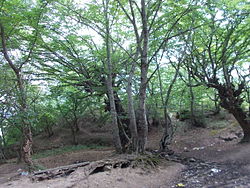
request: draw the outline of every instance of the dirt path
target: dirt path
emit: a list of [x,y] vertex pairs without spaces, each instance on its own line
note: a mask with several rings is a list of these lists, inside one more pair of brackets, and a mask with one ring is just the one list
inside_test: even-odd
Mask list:
[[177,154],[178,155],[169,156],[170,160],[174,160],[187,166],[187,168],[181,172],[180,176],[176,180],[172,187],[178,187],[197,188],[201,187],[208,188],[250,188],[250,144],[237,144],[241,140],[234,135],[238,133],[238,128],[228,128],[212,136],[210,135],[211,131],[210,129],[203,129],[202,133],[200,129],[196,129],[189,132],[184,135],[178,135],[183,139],[177,138],[172,146]]
[[187,167],[181,172],[179,176],[172,185],[171,187],[202,188],[250,188],[250,166],[249,162],[243,161],[235,161],[213,162],[209,162],[202,160],[194,158],[187,157],[183,157],[176,155],[172,155],[174,156],[169,157],[169,160],[173,160],[181,163]]

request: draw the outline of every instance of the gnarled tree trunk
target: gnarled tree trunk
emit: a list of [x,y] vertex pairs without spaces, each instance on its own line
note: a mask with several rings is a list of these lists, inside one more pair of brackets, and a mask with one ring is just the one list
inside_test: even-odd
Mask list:
[[24,126],[22,129],[23,138],[22,145],[22,151],[21,149],[22,158],[27,165],[28,163],[29,168],[32,169],[33,167],[33,162],[31,157],[32,151],[32,146],[33,142],[32,138],[32,134],[30,126]]
[[238,89],[234,89],[236,88],[231,84],[230,86],[226,86],[226,84],[222,85],[223,84],[217,84],[216,88],[218,91],[221,101],[220,105],[225,109],[229,111],[235,118],[239,124],[243,131],[244,135],[243,140],[242,138],[241,142],[250,142],[250,121],[247,112],[244,112],[242,108],[241,107],[241,103],[242,105],[243,101],[240,95],[242,93],[244,86],[244,84],[243,83],[238,86]]
[[172,122],[170,116],[167,114],[166,113],[167,118],[166,118],[163,126],[164,130],[162,137],[160,141],[160,150],[158,151],[163,152],[168,150],[168,145],[171,144],[172,139],[173,137],[174,131]]

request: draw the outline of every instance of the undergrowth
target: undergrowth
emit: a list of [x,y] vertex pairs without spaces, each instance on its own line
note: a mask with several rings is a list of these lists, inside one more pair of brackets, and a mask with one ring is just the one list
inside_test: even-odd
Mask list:
[[92,149],[96,149],[103,148],[103,146],[97,145],[78,145],[74,146],[67,146],[54,149],[50,150],[43,151],[43,152],[36,153],[31,157],[34,159],[44,158],[45,157],[57,155],[64,153],[75,151],[81,150]]
[[149,168],[154,168],[158,166],[160,162],[160,158],[158,156],[152,155],[141,155],[137,157],[136,157],[134,161],[133,162],[133,167]]
[[44,170],[47,168],[42,165],[37,163],[36,163],[33,168],[33,171]]

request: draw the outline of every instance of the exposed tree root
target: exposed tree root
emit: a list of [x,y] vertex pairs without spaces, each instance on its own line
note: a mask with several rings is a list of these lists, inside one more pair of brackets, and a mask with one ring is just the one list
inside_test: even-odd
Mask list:
[[90,162],[82,162],[84,163],[80,163],[71,165],[63,166],[55,168],[48,169],[40,171],[35,171],[32,176],[32,180],[37,181],[41,181],[51,179],[58,177],[61,177],[66,176],[70,174],[76,170],[77,168],[82,167],[83,167],[90,164]]
[[132,155],[128,155],[126,156],[120,156],[120,158],[118,158],[102,161],[91,162],[86,162],[55,168],[40,171],[34,172],[31,178],[34,181],[40,181],[52,179],[54,178],[67,176],[76,171],[76,169],[80,168],[84,171],[83,176],[86,176],[86,178],[90,175],[107,171],[110,171],[111,169],[132,167],[133,168],[137,167],[142,168],[155,168],[159,163],[159,159],[157,156],[151,155],[138,155],[140,156]]

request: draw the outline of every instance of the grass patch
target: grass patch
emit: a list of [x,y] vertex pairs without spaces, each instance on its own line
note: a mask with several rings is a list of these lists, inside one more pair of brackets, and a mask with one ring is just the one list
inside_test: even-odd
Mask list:
[[32,170],[36,171],[41,170],[45,170],[47,168],[40,164],[35,164],[34,167],[34,169]]
[[75,146],[67,146],[63,147],[50,150],[43,151],[43,152],[36,153],[31,157],[34,159],[45,158],[45,157],[57,155],[69,152],[81,150],[93,149],[97,149],[104,148],[104,146],[96,145],[77,145]]
[[219,132],[220,131],[213,129],[215,130],[211,130],[210,132],[211,136],[214,136],[218,134]]
[[160,158],[158,156],[154,155],[139,155],[133,162],[133,167],[140,167],[144,169],[154,168],[158,166],[160,163]]

